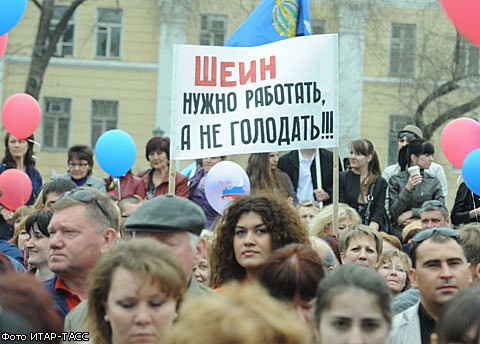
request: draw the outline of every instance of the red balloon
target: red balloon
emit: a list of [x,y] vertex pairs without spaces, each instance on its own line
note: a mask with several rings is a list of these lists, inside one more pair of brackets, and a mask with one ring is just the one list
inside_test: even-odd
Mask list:
[[35,131],[40,123],[41,111],[40,107],[36,99],[27,94],[22,93],[18,93],[11,96],[5,101],[2,112],[2,119],[4,126],[9,133],[18,139],[25,139],[32,135]]
[[30,179],[27,174],[17,169],[9,169],[0,174],[0,189],[3,193],[2,197],[0,197],[0,201],[3,205],[5,207],[13,211],[19,207],[27,203],[31,196],[32,192],[32,184]]
[[440,142],[441,148],[446,158],[455,166],[460,169],[462,168],[463,161],[468,154],[475,149],[480,148],[480,123],[473,119],[469,118],[458,118],[448,123],[444,128],[441,135]]
[[8,34],[3,34],[5,35],[0,36],[0,59],[3,56],[6,49],[8,38]]
[[480,18],[480,1],[476,0],[440,0],[444,10],[459,32],[475,45],[480,46],[480,32],[479,28]]

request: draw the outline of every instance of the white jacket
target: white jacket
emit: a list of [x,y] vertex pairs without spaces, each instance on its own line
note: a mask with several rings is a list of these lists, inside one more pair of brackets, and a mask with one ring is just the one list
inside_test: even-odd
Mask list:
[[413,306],[402,312],[394,316],[392,322],[392,329],[388,338],[385,344],[421,344],[421,335],[419,313],[418,315],[419,307],[419,302]]

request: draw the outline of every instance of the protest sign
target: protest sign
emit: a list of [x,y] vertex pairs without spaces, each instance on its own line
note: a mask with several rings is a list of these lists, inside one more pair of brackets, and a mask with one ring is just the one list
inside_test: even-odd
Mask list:
[[171,142],[170,159],[191,159],[204,157],[324,147],[338,147],[338,54],[336,33],[293,38],[261,46],[244,48],[186,45],[175,45],[174,56],[172,95]]

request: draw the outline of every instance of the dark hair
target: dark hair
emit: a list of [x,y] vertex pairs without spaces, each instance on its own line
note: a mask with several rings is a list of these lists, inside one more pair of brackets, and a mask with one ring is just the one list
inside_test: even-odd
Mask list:
[[61,195],[65,192],[75,189],[78,186],[70,180],[61,178],[57,178],[48,182],[43,185],[40,191],[42,195],[42,204],[44,205],[47,199],[48,194],[51,193],[57,193]]
[[38,230],[46,237],[50,237],[50,234],[48,230],[48,226],[50,222],[54,212],[48,211],[39,211],[33,213],[28,216],[26,220],[25,229],[29,235],[32,235],[34,224],[37,224]]
[[398,162],[400,166],[402,171],[406,169],[407,166],[410,166],[411,162],[411,155],[419,156],[423,154],[428,155],[433,155],[435,152],[434,146],[431,143],[427,142],[423,139],[415,139],[400,149],[398,157]]
[[[460,245],[458,238],[451,237],[443,234],[437,231],[435,231],[430,237],[418,243],[412,242],[412,244],[410,248],[410,255],[412,263],[412,267],[416,269],[416,262],[418,247],[424,242],[430,238],[432,242],[436,243],[441,244],[445,243],[450,240],[457,242],[462,249],[463,252],[465,250],[464,249],[462,245]],[[418,232],[421,233],[422,231]]]
[[94,164],[93,157],[94,154],[92,148],[86,145],[78,144],[80,145],[75,145],[70,147],[68,150],[68,161],[69,163],[72,159],[85,160],[86,160],[90,167],[90,168],[87,175],[91,175]]
[[[62,322],[48,293],[42,285],[33,275],[27,274],[10,273],[0,279],[0,306],[13,310],[17,312],[32,325],[34,331],[48,333],[61,332],[63,327]],[[60,338],[52,339],[52,343],[60,343]]]
[[[33,155],[34,139],[34,134],[25,139],[28,145],[27,151],[24,157],[23,163],[24,167],[29,168],[34,168],[36,163]],[[18,168],[21,166],[16,166],[16,163],[11,154],[8,147],[8,142],[11,136],[10,133],[7,132],[4,139],[5,149],[5,154],[1,164],[5,164],[10,167],[14,167]]]
[[355,289],[359,289],[375,296],[379,307],[386,321],[391,324],[392,311],[391,308],[391,298],[390,291],[382,277],[375,271],[363,266],[352,264],[344,264],[335,269],[332,273],[326,276],[319,284],[316,295],[317,299],[314,313],[315,315],[317,326],[321,320],[322,312],[330,307],[334,297],[348,290]]
[[261,270],[259,277],[260,282],[269,292],[275,298],[287,301],[294,301],[299,300],[308,302],[315,298],[317,285],[325,276],[322,259],[318,255],[313,249],[305,245],[299,244],[290,244],[273,252]]
[[[462,290],[443,307],[441,316],[437,324],[436,332],[437,332],[439,344],[458,343],[478,343],[480,335],[480,318],[478,315],[480,311],[480,288],[476,287]],[[475,339],[472,341],[467,338],[467,334],[473,327],[475,330]]]
[[211,285],[215,288],[233,280],[242,281],[246,275],[246,271],[236,260],[233,245],[235,229],[240,217],[244,214],[253,212],[259,215],[266,226],[271,235],[272,241],[272,251],[288,244],[295,243],[308,244],[308,240],[307,231],[295,210],[283,200],[270,195],[250,195],[237,197],[225,211],[224,215],[216,228],[216,238],[212,246],[210,258],[211,270]]
[[168,137],[153,137],[147,142],[146,147],[146,153],[145,151],[146,160],[149,161],[148,155],[152,153],[158,150],[158,151],[165,152],[165,155],[166,153],[168,159],[170,159],[170,138]]
[[367,195],[371,185],[374,183],[381,174],[380,164],[377,153],[374,149],[373,143],[367,139],[361,139],[350,142],[350,148],[356,154],[360,154],[366,156],[370,155],[373,157],[368,164],[368,173],[366,177],[363,181],[360,186],[360,194],[362,197]]

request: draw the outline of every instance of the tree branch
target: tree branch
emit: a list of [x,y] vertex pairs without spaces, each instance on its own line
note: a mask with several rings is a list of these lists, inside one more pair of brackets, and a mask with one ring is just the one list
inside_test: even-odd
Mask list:
[[434,91],[427,96],[420,104],[417,108],[415,115],[416,124],[421,128],[425,126],[425,122],[423,118],[423,112],[427,107],[429,105],[437,99],[451,92],[452,92],[460,87],[456,80],[450,80],[445,83],[439,87],[434,89]]
[[33,2],[37,8],[41,11],[42,11],[42,5],[36,0],[31,0],[31,2]]
[[462,115],[470,111],[471,111],[480,106],[480,95],[468,102],[461,105],[448,110],[443,113],[438,117],[428,126],[431,133],[433,133],[437,129],[443,124],[448,121],[452,119],[458,118]]
[[56,26],[53,32],[48,45],[45,50],[46,54],[51,56],[56,49],[56,46],[68,23],[71,18],[76,10],[78,6],[87,1],[88,0],[75,0],[67,9],[61,19]]

